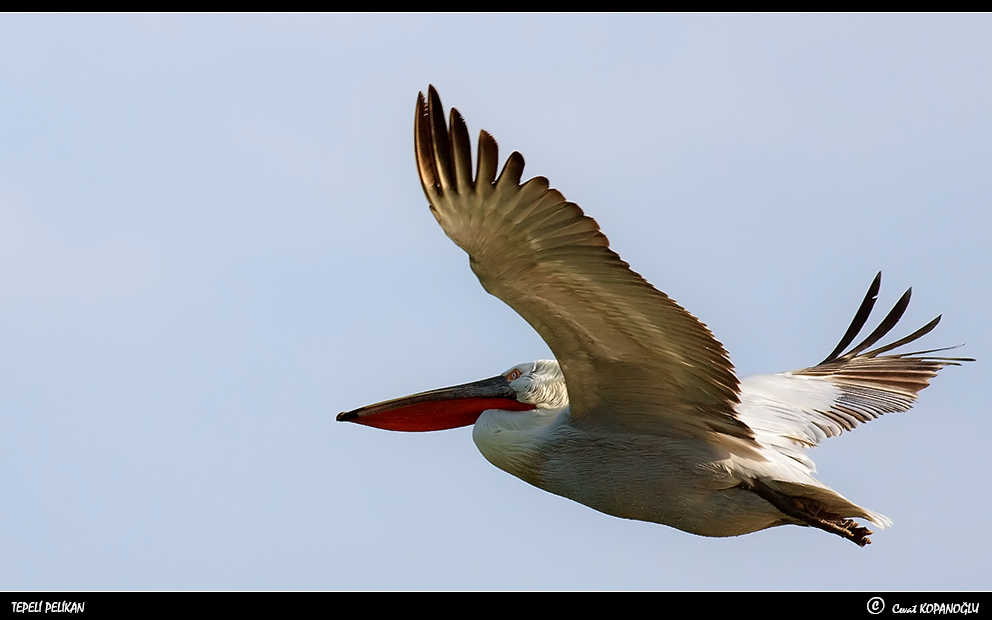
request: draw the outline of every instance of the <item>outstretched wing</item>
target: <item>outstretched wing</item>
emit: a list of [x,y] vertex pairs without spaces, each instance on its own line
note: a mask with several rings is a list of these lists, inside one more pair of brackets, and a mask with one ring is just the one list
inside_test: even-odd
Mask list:
[[750,439],[750,430],[736,418],[739,385],[725,350],[702,323],[636,273],[608,245],[596,222],[539,176],[521,184],[524,161],[520,153],[512,152],[497,179],[498,152],[495,140],[483,130],[479,135],[477,170],[473,179],[469,134],[457,110],[451,109],[449,134],[438,94],[431,86],[427,102],[421,92],[416,107],[415,146],[419,175],[432,212],[448,236],[469,254],[471,267],[486,290],[505,302],[533,326],[549,346],[563,368],[574,423],[608,425],[624,430],[671,435],[703,435],[714,432]]
[[911,408],[919,393],[942,367],[975,360],[969,358],[934,357],[929,355],[946,349],[882,355],[919,339],[934,329],[940,321],[939,316],[909,336],[872,350],[866,351],[890,332],[899,321],[908,306],[912,290],[907,290],[877,328],[860,343],[842,354],[863,328],[877,299],[880,283],[880,272],[874,280],[849,328],[834,351],[818,366],[772,375],[758,375],[744,378],[741,383],[741,403],[738,408],[740,416],[754,431],[760,443],[770,445],[813,469],[803,449],[888,413],[905,411]]

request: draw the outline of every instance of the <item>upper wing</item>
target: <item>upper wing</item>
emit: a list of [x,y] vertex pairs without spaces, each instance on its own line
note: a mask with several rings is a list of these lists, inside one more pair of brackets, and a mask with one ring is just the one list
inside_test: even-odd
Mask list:
[[920,338],[934,329],[940,320],[939,316],[909,336],[873,350],[864,352],[891,331],[905,312],[910,299],[911,289],[906,292],[877,328],[861,343],[842,354],[865,325],[876,300],[880,285],[880,272],[874,280],[851,325],[833,352],[817,366],[773,375],[759,375],[744,378],[741,383],[741,403],[738,408],[740,416],[754,431],[760,443],[770,445],[812,468],[803,448],[815,446],[823,438],[835,436],[887,413],[906,411],[941,368],[974,360],[970,358],[931,357],[927,354],[947,349],[881,355]]
[[712,431],[749,439],[751,431],[736,418],[734,408],[738,400],[738,382],[725,350],[702,323],[638,275],[608,245],[596,222],[539,176],[521,184],[524,161],[520,153],[512,152],[497,179],[498,152],[495,140],[485,130],[480,133],[476,176],[473,180],[468,128],[455,108],[451,110],[449,135],[438,94],[431,86],[427,103],[421,93],[416,107],[415,146],[419,175],[432,212],[448,236],[469,254],[471,267],[486,290],[504,301],[537,330],[560,362],[568,389],[574,422],[604,424],[650,433],[700,435]]

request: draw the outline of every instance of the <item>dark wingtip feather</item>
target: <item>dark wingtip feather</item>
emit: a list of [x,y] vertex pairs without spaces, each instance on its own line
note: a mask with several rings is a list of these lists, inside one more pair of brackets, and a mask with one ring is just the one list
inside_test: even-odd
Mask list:
[[853,358],[866,349],[872,346],[894,328],[905,312],[908,306],[913,288],[909,288],[902,296],[878,326],[867,338],[843,355],[844,358]]
[[513,186],[519,186],[522,176],[525,163],[524,158],[518,151],[514,151],[508,158],[496,182],[497,187],[508,185]]
[[867,357],[874,357],[879,354],[887,352],[916,340],[931,332],[940,322],[942,315],[938,315],[937,317],[919,329],[908,336],[888,345],[875,349],[864,354]]
[[486,130],[481,130],[479,136],[477,152],[476,188],[486,185],[491,185],[495,182],[498,164],[498,146],[496,141]]
[[[905,337],[867,352],[863,352],[889,333],[903,316],[911,298],[912,288],[906,291],[874,331],[859,344],[842,354],[842,350],[864,323],[867,317],[861,316],[866,308],[870,309],[877,290],[878,276],[841,344],[825,361],[814,367],[805,369],[798,373],[814,376],[830,376],[832,381],[855,396],[858,389],[893,394],[895,410],[902,411],[908,409],[918,392],[924,389],[941,368],[974,360],[967,358],[934,357],[929,354],[947,350],[943,348],[905,353],[882,355],[921,338],[935,329],[942,317],[938,316],[922,327]],[[891,409],[880,408],[881,397],[876,394],[868,405],[874,406],[878,416]]]
[[457,189],[461,192],[472,189],[474,185],[471,171],[472,165],[470,143],[467,126],[461,114],[454,107],[450,109],[449,119],[451,158],[454,163],[454,174]]
[[430,125],[430,137],[433,143],[433,153],[436,165],[437,179],[442,191],[455,186],[455,180],[453,176],[453,168],[449,138],[444,116],[443,107],[439,96],[435,88],[430,85],[427,109]]
[[881,271],[879,271],[875,277],[858,310],[852,322],[837,346],[819,365],[827,364],[837,359],[844,350],[854,339],[863,328],[875,304],[880,288]]
[[415,153],[419,176],[426,196],[430,200],[432,194],[438,194],[440,190],[440,184],[434,155],[428,104],[422,92],[419,94],[415,114],[415,133],[414,137]]

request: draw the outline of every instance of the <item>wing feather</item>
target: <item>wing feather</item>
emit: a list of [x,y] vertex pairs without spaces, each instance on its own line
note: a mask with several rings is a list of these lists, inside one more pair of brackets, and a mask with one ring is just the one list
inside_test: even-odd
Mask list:
[[702,323],[636,273],[612,250],[596,222],[539,176],[521,184],[525,159],[518,153],[511,153],[497,178],[498,148],[492,136],[483,130],[478,140],[476,178],[470,179],[471,161],[467,128],[460,114],[452,108],[449,127],[444,126],[444,114],[437,92],[431,86],[427,101],[421,93],[416,108],[415,151],[420,179],[432,211],[447,235],[469,254],[471,266],[485,289],[508,304],[535,328],[555,354],[565,375],[574,423],[614,426],[631,432],[698,436],[716,433],[750,440],[752,431],[735,416],[739,385],[726,351]]
[[814,468],[803,448],[814,446],[824,438],[835,436],[888,413],[903,412],[911,408],[919,393],[942,368],[975,360],[961,357],[936,357],[928,355],[947,348],[879,356],[898,347],[915,341],[932,331],[940,320],[939,316],[908,336],[868,352],[861,352],[888,334],[895,326],[908,306],[910,291],[906,292],[880,324],[864,341],[842,354],[865,325],[879,290],[880,273],[873,282],[852,324],[836,349],[818,366],[772,375],[760,375],[743,378],[741,385],[742,400],[738,414],[755,432],[759,442],[773,447],[807,466],[811,472]]

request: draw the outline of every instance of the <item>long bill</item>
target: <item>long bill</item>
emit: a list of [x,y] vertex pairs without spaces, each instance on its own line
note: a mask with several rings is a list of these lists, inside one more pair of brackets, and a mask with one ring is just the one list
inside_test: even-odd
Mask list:
[[504,376],[500,375],[488,379],[466,384],[434,390],[371,405],[337,415],[337,421],[348,421],[387,430],[415,432],[441,430],[472,425],[484,411],[492,409],[518,411],[535,409],[535,405],[518,402],[515,393]]

